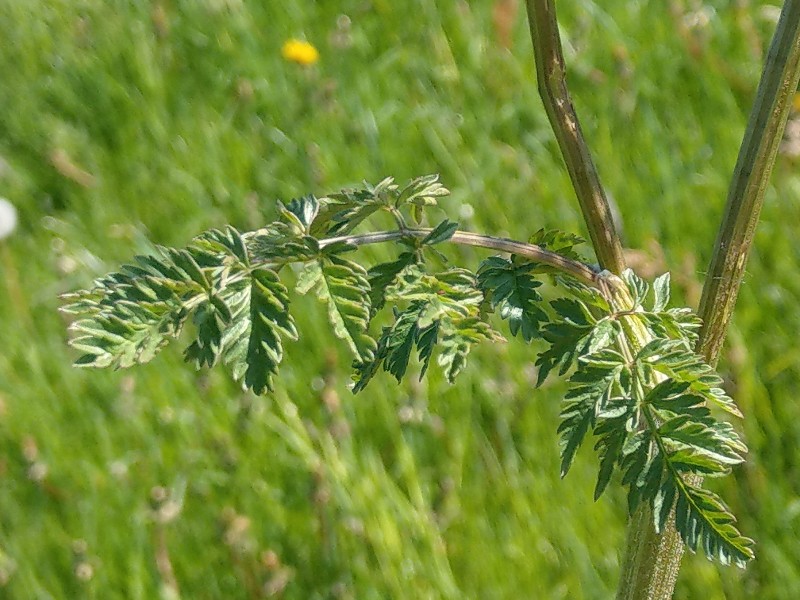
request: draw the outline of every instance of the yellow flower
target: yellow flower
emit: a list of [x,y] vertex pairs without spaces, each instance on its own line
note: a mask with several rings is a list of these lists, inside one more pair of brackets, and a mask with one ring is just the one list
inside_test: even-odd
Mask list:
[[281,52],[284,59],[306,66],[316,63],[319,59],[319,52],[313,45],[305,41],[294,39],[290,39],[283,44]]

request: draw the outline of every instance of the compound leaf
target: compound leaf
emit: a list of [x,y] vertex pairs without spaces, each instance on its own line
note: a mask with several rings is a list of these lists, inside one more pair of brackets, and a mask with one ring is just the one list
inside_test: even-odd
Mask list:
[[496,256],[484,260],[477,273],[479,286],[490,299],[491,306],[499,311],[501,318],[508,320],[510,331],[515,337],[519,332],[527,343],[540,335],[541,323],[548,321],[548,316],[540,306],[542,299],[537,289],[542,283],[535,280],[531,274],[536,265],[528,261],[517,261]]
[[160,256],[136,256],[134,264],[122,266],[119,271],[98,279],[92,289],[62,296],[66,302],[61,311],[79,317],[70,327],[72,334],[70,345],[85,353],[76,360],[76,366],[125,368],[151,360],[166,343],[179,334],[193,309],[208,293],[209,282],[197,263],[185,252],[163,250]]

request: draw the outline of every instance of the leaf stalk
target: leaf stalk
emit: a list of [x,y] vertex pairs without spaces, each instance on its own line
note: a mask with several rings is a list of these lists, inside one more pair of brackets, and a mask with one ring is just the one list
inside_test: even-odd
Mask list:
[[[570,259],[539,246],[514,240],[457,230],[449,240],[451,243],[494,250],[516,254],[547,265],[559,270],[590,286],[594,287],[605,293],[608,287],[608,277],[603,275],[598,269],[590,265]],[[430,228],[407,228],[402,230],[386,231],[329,238],[318,240],[321,248],[338,243],[344,243],[359,246],[396,241],[407,237],[423,239],[434,230]]]

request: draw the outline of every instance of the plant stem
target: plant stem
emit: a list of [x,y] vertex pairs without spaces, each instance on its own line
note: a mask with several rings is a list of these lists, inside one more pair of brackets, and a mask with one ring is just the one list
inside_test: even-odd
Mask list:
[[[503,238],[484,235],[463,231],[456,231],[449,240],[453,243],[501,251],[520,255],[555,268],[579,280],[586,284],[604,291],[607,285],[608,278],[590,265],[563,257],[540,246]],[[394,241],[409,237],[420,239],[424,238],[433,230],[430,228],[407,228],[402,230],[386,231],[355,235],[343,236],[319,240],[320,247],[342,242],[358,246]]]
[[712,366],[717,362],[733,311],[769,180],[788,117],[790,107],[800,79],[800,0],[786,0],[767,58],[755,101],[736,165],[727,200],[724,219],[719,230],[700,305],[699,314],[703,321],[698,350]]
[[[800,0],[786,0],[768,54],[729,190],[724,218],[719,231],[704,287],[699,313],[703,323],[697,350],[712,367],[717,362],[733,311],[769,180],[788,116],[790,103],[800,81]],[[617,599],[667,600],[672,597],[684,547],[675,529],[672,517],[663,535],[655,534],[651,510],[643,508],[636,512],[629,527],[628,546]],[[701,478],[694,476],[691,483],[698,484]]]
[[622,246],[614,225],[610,208],[581,129],[565,79],[566,70],[561,46],[554,0],[527,0],[527,11],[535,58],[539,92],[572,181],[594,249],[601,267],[619,275],[625,268]]

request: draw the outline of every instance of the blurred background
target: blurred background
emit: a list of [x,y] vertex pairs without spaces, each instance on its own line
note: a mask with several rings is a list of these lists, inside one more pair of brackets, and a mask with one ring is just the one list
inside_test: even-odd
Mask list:
[[[588,443],[566,480],[559,480],[556,429],[562,385],[553,381],[533,390],[535,348],[517,342],[478,349],[455,387],[434,371],[421,382],[398,386],[383,374],[360,396],[350,394],[348,350],[333,337],[317,300],[301,298],[294,304],[302,339],[289,346],[277,392],[261,398],[242,393],[222,368],[198,373],[182,362],[180,347],[169,347],[150,365],[121,373],[74,370],[57,295],[83,286],[154,244],[183,245],[198,232],[228,223],[246,231],[274,218],[274,199],[329,192],[362,181],[439,172],[454,194],[441,203],[462,228],[525,239],[540,226],[585,231],[537,92],[524,8],[518,0],[271,2],[236,0],[1,0],[0,5],[0,195],[3,199],[0,252],[0,597],[17,599],[46,598],[610,598],[615,590],[625,532],[625,499],[619,488],[592,503],[596,460]],[[602,178],[621,213],[630,262],[647,278],[671,269],[679,302],[696,305],[762,62],[779,13],[779,3],[754,0],[586,1],[559,3],[569,82]],[[700,555],[684,558],[677,598],[795,598],[800,588],[800,414],[799,343],[800,106],[797,102],[776,167],[721,369],[746,418],[739,426],[751,448],[747,464],[714,487],[730,504],[744,532],[757,540],[757,559],[745,571],[715,566]],[[473,267],[485,253],[466,249],[450,255]]]

